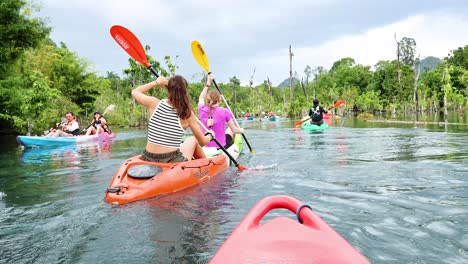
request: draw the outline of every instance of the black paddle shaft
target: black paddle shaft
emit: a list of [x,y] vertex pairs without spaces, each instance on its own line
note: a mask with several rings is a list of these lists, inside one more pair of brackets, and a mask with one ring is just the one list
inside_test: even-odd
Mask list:
[[159,76],[155,70],[152,65],[151,65],[147,67],[149,71],[150,70],[156,77],[157,79]]
[[237,168],[238,166],[239,168],[239,164],[237,162],[230,154],[220,143],[216,138],[212,137],[212,139],[222,150],[229,158]]

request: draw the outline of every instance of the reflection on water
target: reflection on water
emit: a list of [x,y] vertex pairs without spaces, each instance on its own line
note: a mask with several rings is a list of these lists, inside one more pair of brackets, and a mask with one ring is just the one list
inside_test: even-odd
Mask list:
[[[336,124],[322,134],[292,129],[295,120],[282,119],[276,122],[254,120],[241,122],[247,129],[246,134],[256,154],[252,156],[246,148],[238,163],[252,169],[240,173],[234,167],[204,183],[176,193],[121,206],[112,206],[103,202],[104,192],[117,169],[125,159],[141,152],[146,142],[145,131],[124,130],[108,145],[94,144],[48,149],[19,150],[16,144],[7,145],[0,155],[0,263],[202,263],[210,258],[247,212],[255,203],[266,196],[280,194],[290,195],[310,204],[314,210],[347,240],[374,263],[467,263],[468,199],[468,133],[437,128],[415,128],[411,126],[388,126],[370,127],[360,121],[344,120],[343,126]],[[267,220],[283,213],[274,211],[266,216]]]
[[25,148],[22,153],[21,158],[22,162],[26,164],[42,164],[52,162],[59,162],[59,164],[68,164],[66,165],[78,164],[81,162],[81,158],[85,159],[92,158],[102,157],[106,157],[106,153],[110,153],[110,147],[113,141],[103,141],[101,142],[92,142],[80,144],[59,146],[54,148]]

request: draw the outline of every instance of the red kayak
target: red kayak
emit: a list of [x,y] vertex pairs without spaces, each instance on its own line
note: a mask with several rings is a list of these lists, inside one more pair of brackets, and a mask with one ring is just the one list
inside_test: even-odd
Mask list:
[[[371,263],[316,214],[312,210],[309,206],[292,197],[279,195],[265,198],[258,202],[248,213],[209,262],[226,264],[231,263],[324,263],[328,264],[339,263]],[[297,214],[297,220],[282,216],[276,217],[271,220],[261,224],[262,218],[272,209],[287,209]]]

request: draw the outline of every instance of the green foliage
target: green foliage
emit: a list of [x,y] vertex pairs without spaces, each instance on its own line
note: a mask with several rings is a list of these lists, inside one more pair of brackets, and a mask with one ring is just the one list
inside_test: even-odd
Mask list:
[[465,45],[467,46],[457,48],[457,49],[452,51],[448,58],[446,58],[447,62],[452,65],[457,66],[461,66],[464,70],[468,70],[468,45]]
[[[140,85],[149,82],[155,78],[145,67],[131,58],[128,59],[128,68],[122,70],[122,76],[109,71],[104,78],[91,71],[88,62],[69,50],[64,42],[57,46],[48,37],[50,29],[40,20],[31,18],[32,9],[23,0],[4,0],[0,5],[0,85],[0,123],[5,124],[18,133],[27,133],[38,134],[54,125],[67,111],[73,111],[84,126],[90,122],[94,111],[102,111],[112,103],[117,107],[105,116],[111,126],[139,126],[146,125],[149,115],[148,110],[131,99],[131,90]],[[353,58],[346,57],[335,62],[329,71],[321,66],[312,69],[309,65],[304,69],[305,81],[302,85],[296,72],[294,80],[294,98],[290,102],[289,78],[277,87],[271,85],[268,80],[256,86],[251,85],[243,86],[236,76],[231,77],[228,83],[217,83],[232,110],[238,115],[248,112],[262,116],[264,112],[272,111],[296,118],[306,114],[312,103],[312,99],[319,98],[321,106],[330,107],[339,99],[346,100],[345,110],[357,109],[366,111],[411,109],[413,102],[414,73],[411,66],[415,60],[416,41],[410,38],[402,38],[398,51],[401,59],[401,83],[398,82],[398,61],[381,61],[376,64],[373,70],[368,66],[356,64]],[[457,110],[466,107],[468,95],[468,46],[454,50],[440,65],[435,58],[432,68],[424,69],[419,77],[419,90],[420,106],[424,109],[443,108],[445,95],[447,99],[447,107]],[[179,67],[175,61],[179,57],[163,56],[163,64],[147,55],[148,60],[158,74],[168,77],[175,76]],[[206,81],[206,73],[198,74],[200,81],[189,84],[188,91],[192,106],[196,113],[199,95]],[[160,98],[167,98],[166,88],[151,89],[150,95]],[[151,47],[146,45],[145,49],[148,54]]]
[[27,50],[38,46],[41,41],[46,38],[50,31],[50,28],[46,27],[43,21],[37,18],[32,18],[30,14],[31,12],[31,6],[28,6],[26,1],[20,0],[3,0],[0,4],[0,79],[4,79],[9,72],[11,65],[15,63],[22,55]]
[[368,111],[377,110],[381,110],[382,108],[382,104],[380,103],[380,99],[379,92],[373,91],[366,91],[358,97],[356,101],[356,105],[359,109]]
[[404,64],[412,66],[415,62],[416,42],[413,38],[409,38],[405,37],[399,41],[399,48],[398,52],[400,56],[400,59]]
[[384,98],[386,103],[383,107],[387,108],[389,104],[399,104],[411,97],[412,92],[413,78],[413,71],[411,67],[407,65],[401,65],[402,75],[401,86],[398,85],[397,61],[379,61],[375,66],[375,71],[370,82],[369,89],[367,90],[379,92],[379,95]]
[[364,112],[360,113],[357,117],[357,118],[365,120],[370,120],[374,118],[374,115],[371,113],[367,112]]

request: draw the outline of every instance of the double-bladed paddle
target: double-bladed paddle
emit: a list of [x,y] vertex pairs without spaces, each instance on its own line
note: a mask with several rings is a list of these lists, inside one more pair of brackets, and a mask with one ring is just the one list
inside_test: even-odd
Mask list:
[[104,112],[102,114],[103,116],[108,113],[114,110],[115,109],[115,105],[113,104],[109,105],[109,106],[105,108]]
[[[152,66],[148,61],[145,51],[141,43],[135,35],[131,31],[124,27],[119,25],[113,25],[110,30],[111,35],[116,42],[134,59],[140,63],[144,65],[157,77],[159,76]],[[236,166],[240,171],[247,169],[236,162],[236,161],[229,153],[213,136],[212,138],[219,147],[230,159]],[[202,125],[202,124],[197,117],[198,124]],[[206,132],[208,130],[205,128]]]
[[[195,59],[202,68],[206,70],[209,74],[211,73],[207,55],[201,44],[196,40],[194,40],[191,44],[192,53],[193,53]],[[228,104],[223,94],[219,88],[215,80],[213,80],[213,82],[216,88],[220,94],[225,104],[231,113],[237,127],[240,127],[234,114]],[[256,152],[252,149],[252,148],[247,139],[244,133],[242,135],[252,155]]]
[[[342,106],[345,105],[346,101],[344,100],[338,100],[332,107],[327,110],[329,110],[333,108],[337,108]],[[312,118],[310,117],[308,118],[307,118],[303,120],[298,121],[294,124],[294,128],[298,128],[299,127],[306,121],[310,120]]]

